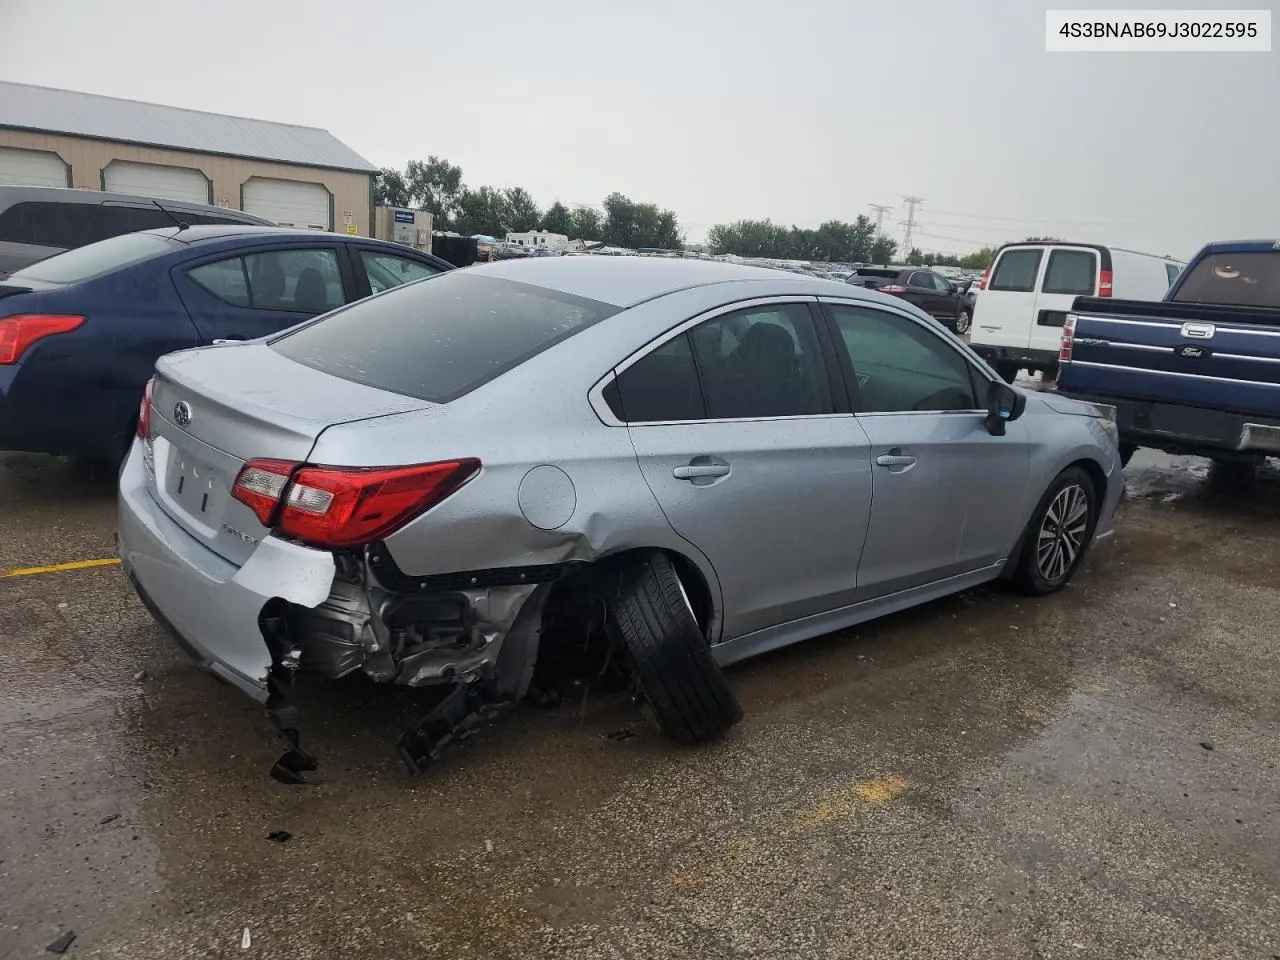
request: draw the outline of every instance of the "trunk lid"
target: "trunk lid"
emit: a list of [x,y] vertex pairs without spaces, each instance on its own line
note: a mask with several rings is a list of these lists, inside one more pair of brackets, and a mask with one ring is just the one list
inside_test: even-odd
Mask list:
[[263,458],[302,462],[308,458],[318,436],[329,426],[430,408],[437,405],[344,380],[286,359],[262,342],[201,348],[169,355],[158,360],[152,398],[150,491],[163,510],[200,542],[233,563],[244,563],[267,532],[250,508],[231,497],[231,489],[238,473],[248,459]]

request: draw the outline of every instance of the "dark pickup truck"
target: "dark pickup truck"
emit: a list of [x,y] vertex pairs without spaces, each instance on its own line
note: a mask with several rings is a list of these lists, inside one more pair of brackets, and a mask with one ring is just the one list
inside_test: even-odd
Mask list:
[[1212,243],[1200,251],[1173,283],[1163,301],[1153,302],[1077,297],[1064,324],[1057,393],[1116,407],[1123,463],[1140,447],[1205,456],[1221,462],[1256,465],[1266,456],[1280,456],[1280,240]]

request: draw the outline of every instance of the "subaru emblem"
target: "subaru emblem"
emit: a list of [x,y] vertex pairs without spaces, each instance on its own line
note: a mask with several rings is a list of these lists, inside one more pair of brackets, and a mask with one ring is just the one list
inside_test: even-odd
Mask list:
[[185,401],[179,401],[174,408],[174,419],[176,424],[180,426],[187,426],[192,421],[192,407]]

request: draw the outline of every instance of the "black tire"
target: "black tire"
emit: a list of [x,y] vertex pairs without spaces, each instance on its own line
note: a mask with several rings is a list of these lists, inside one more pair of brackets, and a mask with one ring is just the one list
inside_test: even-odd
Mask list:
[[998,361],[995,365],[996,372],[1008,383],[1013,384],[1021,368],[1016,363],[1008,361]]
[[664,553],[655,550],[634,558],[621,569],[611,603],[611,625],[630,656],[641,691],[662,730],[673,739],[687,744],[718,738],[744,716],[739,701],[714,660],[673,565]]
[[[1091,479],[1083,468],[1074,465],[1061,472],[1049,486],[1032,515],[1023,537],[1013,581],[1020,590],[1031,595],[1044,595],[1055,592],[1065,586],[1075,573],[1092,540],[1097,520],[1098,496]],[[1075,515],[1075,495],[1068,493],[1074,488],[1083,494],[1086,511],[1082,527],[1073,522],[1057,523],[1050,516],[1051,508],[1069,519]],[[1042,531],[1058,533],[1046,549],[1042,549]],[[1075,551],[1071,552],[1071,543],[1075,543]]]
[[1127,466],[1133,456],[1136,452],[1137,446],[1133,444],[1121,443],[1119,446],[1119,453],[1122,467]]

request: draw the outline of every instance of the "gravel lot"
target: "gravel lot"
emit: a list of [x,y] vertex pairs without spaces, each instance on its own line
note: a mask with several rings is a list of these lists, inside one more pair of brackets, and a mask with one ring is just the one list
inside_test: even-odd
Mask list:
[[[394,736],[415,710],[415,694],[356,681],[302,690],[309,742],[323,760],[318,784],[291,789],[266,777],[278,748],[264,717],[245,699],[195,670],[153,624],[114,565],[0,578],[0,957],[38,957],[65,930],[77,935],[68,957],[410,957],[757,958],[894,957],[997,958],[1280,957],[1280,673],[1275,625],[1280,619],[1280,472],[1265,473],[1255,489],[1226,489],[1201,461],[1159,458],[1144,450],[1133,462],[1114,544],[1090,558],[1071,589],[1034,604],[999,590],[974,592],[733,669],[747,717],[723,742],[699,749],[677,749],[640,724],[626,702],[600,697],[552,711],[522,709],[413,780],[394,756]],[[0,454],[0,571],[113,557],[113,491],[56,460]]]

